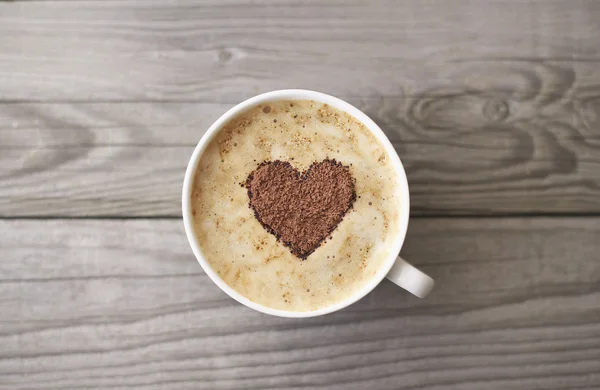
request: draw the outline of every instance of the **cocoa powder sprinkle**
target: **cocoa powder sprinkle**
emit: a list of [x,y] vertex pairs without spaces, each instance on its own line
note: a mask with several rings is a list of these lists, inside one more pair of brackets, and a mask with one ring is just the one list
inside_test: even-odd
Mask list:
[[334,231],[352,205],[356,197],[354,181],[349,168],[334,160],[326,159],[321,162],[312,164],[306,172],[301,173],[288,162],[279,161],[263,162],[247,177],[246,185],[251,207],[262,226],[290,249],[295,256],[305,259],[320,246],[325,239]]

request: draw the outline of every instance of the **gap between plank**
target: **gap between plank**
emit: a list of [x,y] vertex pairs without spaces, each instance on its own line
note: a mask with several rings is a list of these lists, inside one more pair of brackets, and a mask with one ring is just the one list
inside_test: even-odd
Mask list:
[[[564,218],[600,218],[600,212],[593,212],[589,213],[515,213],[493,214],[432,214],[411,216],[410,220],[423,219],[491,219],[514,218],[545,218],[549,219]],[[47,216],[0,216],[0,221],[5,220],[182,220],[182,216],[164,215],[142,216],[71,216],[49,215]]]

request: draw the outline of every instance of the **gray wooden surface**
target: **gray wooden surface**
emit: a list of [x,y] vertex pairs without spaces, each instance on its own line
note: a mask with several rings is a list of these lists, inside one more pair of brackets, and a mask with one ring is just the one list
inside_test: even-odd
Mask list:
[[[436,389],[492,390],[505,389],[600,389],[600,2],[594,0],[278,1],[234,0],[36,0],[0,2],[0,390],[11,389]],[[188,157],[206,128],[229,107],[259,92],[288,87],[315,89],[345,98],[368,113],[390,137],[406,167],[411,188],[412,218],[403,255],[437,279],[437,287],[427,300],[417,300],[386,281],[362,301],[345,310],[322,318],[295,320],[266,317],[235,303],[208,280],[189,250],[180,221],[180,187]]]
[[438,280],[437,289],[425,300],[418,300],[386,281],[355,306],[328,316],[305,320],[280,319],[256,313],[228,298],[203,274],[189,250],[180,220],[5,221],[0,224],[4,260],[0,265],[0,292],[3,318],[0,355],[1,389],[127,388],[222,389],[310,388],[387,389],[598,389],[600,385],[600,241],[600,218],[420,219],[413,221],[403,254]]

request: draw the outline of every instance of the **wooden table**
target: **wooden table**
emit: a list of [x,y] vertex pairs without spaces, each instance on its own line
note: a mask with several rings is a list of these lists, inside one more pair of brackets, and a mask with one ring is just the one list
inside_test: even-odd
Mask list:
[[[0,389],[463,389],[467,390],[600,389],[600,2],[595,0],[276,1],[244,0],[38,0],[0,3]],[[186,242],[180,216],[180,188],[187,160],[206,128],[229,107],[259,92],[291,87],[313,89],[336,95],[360,107],[385,129],[405,164],[412,193],[412,218],[403,255],[437,279],[437,287],[427,300],[419,300],[385,282],[359,303],[333,315],[305,320],[273,318],[251,311],[227,297],[202,272]]]

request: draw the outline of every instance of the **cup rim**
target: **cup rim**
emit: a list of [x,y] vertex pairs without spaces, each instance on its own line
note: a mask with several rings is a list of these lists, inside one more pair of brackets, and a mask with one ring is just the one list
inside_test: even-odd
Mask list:
[[[248,99],[236,105],[223,114],[209,127],[196,146],[188,163],[184,179],[182,193],[182,214],[186,235],[195,257],[205,272],[214,283],[232,298],[242,304],[257,311],[274,316],[292,318],[308,318],[328,314],[342,309],[360,300],[372,291],[387,275],[395,262],[405,239],[408,226],[410,207],[409,189],[405,171],[400,158],[387,137],[377,124],[359,109],[339,98],[323,93],[310,90],[296,89],[285,89],[263,93]],[[201,157],[209,144],[219,131],[233,118],[239,114],[257,105],[280,100],[311,100],[329,105],[349,114],[362,123],[373,134],[384,147],[394,166],[399,177],[400,190],[404,205],[400,210],[399,232],[390,250],[386,261],[373,278],[355,294],[335,304],[319,309],[311,311],[289,311],[272,308],[250,300],[229,286],[213,269],[204,256],[195,233],[191,211],[191,193],[196,169]]]

